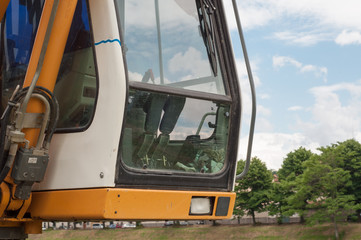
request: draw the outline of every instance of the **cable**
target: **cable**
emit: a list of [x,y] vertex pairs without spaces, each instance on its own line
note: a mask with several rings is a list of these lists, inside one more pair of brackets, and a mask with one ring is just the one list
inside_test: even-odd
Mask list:
[[[8,102],[8,105],[4,112],[4,113],[0,120],[1,127],[0,130],[0,165],[1,169],[0,174],[0,183],[2,183],[9,172],[13,164],[18,146],[18,144],[11,144],[10,150],[5,150],[5,142],[7,127],[9,123],[11,113],[15,105],[20,102],[26,95],[29,89],[28,87],[22,89],[18,92],[17,92],[12,100]],[[47,89],[43,87],[36,86],[32,94],[40,94],[46,98],[50,105],[50,117],[48,125],[46,128],[44,142],[42,147],[46,149],[48,146],[55,131],[57,122],[59,117],[59,106],[57,101],[55,97],[52,92]]]

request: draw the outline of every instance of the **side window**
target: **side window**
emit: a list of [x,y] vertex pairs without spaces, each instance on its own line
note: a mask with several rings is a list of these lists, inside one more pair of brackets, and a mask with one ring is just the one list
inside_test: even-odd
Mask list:
[[11,0],[6,11],[6,16],[1,24],[0,57],[0,69],[1,91],[1,112],[2,112],[15,88],[18,85],[22,85],[24,80],[36,34],[42,11],[44,0],[36,1],[29,1]]
[[54,93],[59,102],[60,114],[57,129],[81,129],[89,125],[92,119],[94,111],[97,92],[97,85],[94,54],[93,49],[93,41],[91,31],[87,5],[85,0],[79,0],[75,13],[66,46],[59,72],[57,82],[55,86]]
[[[93,51],[93,42],[89,20],[88,9],[86,0],[79,0],[71,27],[54,92],[59,103],[60,113],[57,129],[82,129],[90,124],[93,116],[97,91],[97,85],[94,56]],[[16,86],[23,84],[41,15],[44,0],[31,1],[11,0],[6,12],[6,17],[1,24],[0,69],[1,91],[1,112],[2,112]]]
[[229,110],[229,105],[205,100],[200,100],[192,98],[135,90],[131,90],[127,112],[122,147],[123,160],[128,167],[143,169],[163,169],[187,172],[210,173],[217,173],[223,168],[224,164],[228,134]]

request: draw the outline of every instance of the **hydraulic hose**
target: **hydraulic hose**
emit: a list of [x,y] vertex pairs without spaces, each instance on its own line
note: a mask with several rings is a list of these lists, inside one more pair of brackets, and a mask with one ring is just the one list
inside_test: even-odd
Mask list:
[[[0,136],[1,140],[0,149],[0,165],[1,169],[0,174],[0,183],[2,183],[9,172],[14,162],[16,154],[18,147],[18,143],[12,143],[7,154],[5,147],[7,126],[8,126],[10,120],[10,116],[13,109],[16,104],[21,102],[23,98],[27,95],[29,88],[25,88],[16,93],[15,96],[8,102],[8,106],[5,111],[1,119],[1,129]],[[58,103],[55,97],[49,90],[38,86],[34,89],[33,94],[38,94],[42,96],[49,102],[50,108],[50,118],[49,123],[46,129],[44,141],[43,148],[47,149],[55,130],[59,114],[59,110]]]

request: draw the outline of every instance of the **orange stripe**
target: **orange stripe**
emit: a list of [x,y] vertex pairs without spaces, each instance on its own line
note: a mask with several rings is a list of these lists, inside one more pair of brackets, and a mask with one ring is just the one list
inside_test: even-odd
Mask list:
[[1,0],[0,3],[0,20],[1,22],[3,18],[6,11],[8,5],[10,1],[11,0]]
[[[189,219],[222,219],[231,218],[235,200],[235,193],[225,192],[209,192],[187,191],[153,190],[129,189],[103,188],[102,189],[67,190],[63,191],[33,192],[33,200],[29,210],[31,213],[32,217],[48,220],[70,220],[75,219],[79,220],[92,219],[113,219],[134,220],[138,219],[149,220],[154,220]],[[230,197],[230,204],[227,216],[219,217],[215,217],[215,207],[212,215],[204,216],[193,216],[189,214],[191,200],[193,196],[202,197],[214,197],[217,203],[218,197]]]

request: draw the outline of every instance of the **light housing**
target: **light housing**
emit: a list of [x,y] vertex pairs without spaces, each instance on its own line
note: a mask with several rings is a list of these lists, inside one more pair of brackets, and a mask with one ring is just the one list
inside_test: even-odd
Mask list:
[[190,215],[212,215],[213,208],[214,198],[210,197],[192,197],[191,202],[190,211]]

